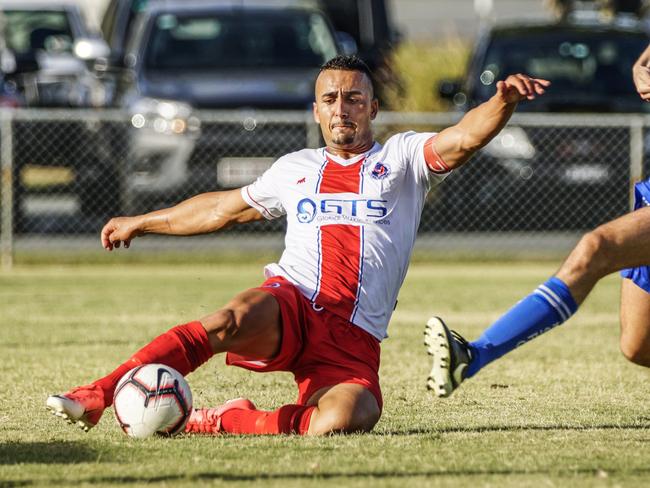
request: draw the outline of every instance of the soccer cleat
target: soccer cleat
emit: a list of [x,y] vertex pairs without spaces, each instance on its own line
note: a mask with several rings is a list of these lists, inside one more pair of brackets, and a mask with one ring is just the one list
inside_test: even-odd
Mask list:
[[76,388],[64,394],[49,396],[46,401],[46,408],[51,411],[54,415],[61,417],[69,423],[78,425],[81,429],[87,432],[97,424],[102,415],[105,408],[103,391],[98,385],[88,385]]
[[255,406],[250,400],[242,398],[236,398],[228,401],[224,404],[218,407],[213,408],[195,409],[192,411],[185,427],[185,433],[208,434],[218,434],[222,432],[221,427],[221,418],[225,412],[235,409],[246,410],[256,410]]
[[427,381],[427,388],[434,391],[438,397],[448,397],[460,384],[465,378],[466,370],[472,359],[472,353],[466,340],[454,331],[450,330],[439,317],[431,317],[425,327],[425,344],[429,355],[433,356],[432,368]]

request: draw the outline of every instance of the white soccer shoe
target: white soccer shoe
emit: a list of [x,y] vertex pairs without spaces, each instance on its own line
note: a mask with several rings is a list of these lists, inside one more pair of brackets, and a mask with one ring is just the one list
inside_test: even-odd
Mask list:
[[88,385],[76,388],[64,394],[49,396],[46,401],[46,408],[55,415],[62,418],[71,424],[75,424],[83,430],[87,432],[97,424],[105,408],[103,391],[97,385]]
[[438,397],[448,397],[462,382],[465,378],[466,370],[472,359],[472,354],[467,342],[463,337],[448,328],[442,319],[434,316],[429,319],[425,327],[424,333],[425,337],[424,343],[427,348],[427,353],[433,357],[432,368],[427,381],[427,388],[434,391]]

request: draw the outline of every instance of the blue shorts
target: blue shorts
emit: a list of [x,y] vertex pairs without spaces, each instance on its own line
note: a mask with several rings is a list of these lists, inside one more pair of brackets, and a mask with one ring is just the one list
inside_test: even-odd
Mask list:
[[[620,273],[622,277],[632,280],[635,284],[650,294],[650,266],[644,266],[640,267],[623,269]],[[650,179],[639,182],[635,186],[635,210],[646,206],[650,206]]]

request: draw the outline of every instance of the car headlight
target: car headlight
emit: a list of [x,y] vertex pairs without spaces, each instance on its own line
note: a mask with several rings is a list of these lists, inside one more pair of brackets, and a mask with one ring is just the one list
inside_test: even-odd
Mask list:
[[132,114],[131,119],[131,125],[137,129],[147,128],[162,134],[175,134],[196,133],[200,128],[200,122],[196,117],[192,115],[192,108],[189,104],[172,100],[168,100],[148,98],[143,98],[136,101],[131,107]]
[[531,143],[525,131],[519,127],[506,127],[488,144],[484,148],[485,153],[492,157],[499,159],[520,159],[527,160],[531,159],[535,156],[536,152],[535,148]]

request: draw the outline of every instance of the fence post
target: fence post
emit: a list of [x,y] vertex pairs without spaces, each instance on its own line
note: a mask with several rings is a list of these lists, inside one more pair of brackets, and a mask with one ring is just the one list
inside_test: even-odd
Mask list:
[[306,129],[306,147],[314,149],[321,146],[320,135],[321,137],[320,127],[313,119],[310,111],[305,119]]
[[629,203],[630,210],[634,210],[634,204],[635,196],[634,187],[635,183],[643,178],[643,118],[639,117],[633,117],[630,122],[630,180]]
[[13,172],[12,124],[11,111],[4,109],[0,109],[0,168],[1,172],[0,187],[1,200],[0,205],[1,210],[0,219],[0,257],[1,267],[3,271],[11,270],[13,263]]

